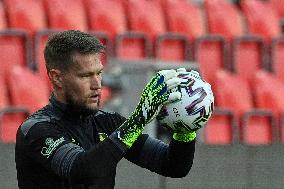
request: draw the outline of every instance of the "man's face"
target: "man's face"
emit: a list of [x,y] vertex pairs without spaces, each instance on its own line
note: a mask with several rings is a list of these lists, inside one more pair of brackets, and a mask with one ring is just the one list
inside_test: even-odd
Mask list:
[[67,72],[63,74],[62,79],[62,88],[64,95],[66,103],[79,111],[91,111],[96,112],[99,107],[100,98],[101,94],[101,85],[103,66],[100,60],[100,54],[83,54],[75,53],[73,56],[73,63]]

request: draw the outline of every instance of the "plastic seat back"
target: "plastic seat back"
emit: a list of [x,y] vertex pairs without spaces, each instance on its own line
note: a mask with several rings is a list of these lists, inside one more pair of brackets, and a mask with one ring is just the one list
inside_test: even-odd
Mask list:
[[195,54],[195,60],[199,65],[201,73],[205,79],[207,81],[214,86],[215,74],[218,70],[224,68],[226,63],[225,64],[226,50],[226,46],[225,42],[223,38],[218,36],[212,36],[200,38],[198,39],[194,50]]
[[255,74],[255,78],[253,86],[256,105],[259,108],[265,109],[269,110],[273,112],[275,116],[280,117],[281,113],[284,112],[284,98],[283,100],[284,92],[284,83],[278,80],[274,74],[269,73],[265,71],[259,71]]
[[23,121],[27,118],[28,114],[29,113],[24,110],[11,108],[7,111],[4,111],[0,112],[0,141],[4,143],[15,143],[16,141],[16,134],[19,127]]
[[4,31],[0,32],[0,50],[1,48],[0,55],[0,67],[4,74],[6,74],[8,70],[10,70],[14,65],[27,66],[30,56],[30,49],[28,45],[28,39],[26,33],[18,31]]
[[152,40],[150,41],[154,41],[155,37],[166,32],[166,26],[163,13],[162,8],[159,2],[160,1],[145,1],[129,0],[128,3],[128,19],[131,32],[132,31],[145,33]]
[[284,84],[284,38],[276,38],[273,42],[271,46],[271,62],[273,70],[277,78],[279,78]]
[[47,28],[47,24],[46,17],[43,2],[42,0],[4,0],[6,7],[7,11],[7,15],[9,22],[9,27],[12,28],[23,29],[29,32],[29,34],[33,34],[37,31]]
[[207,14],[208,22],[209,33],[214,34],[219,34],[230,40],[235,37],[240,36],[242,36],[245,32],[244,23],[242,22],[241,13],[234,4],[229,2],[225,0],[206,0],[206,1],[205,5]]
[[[48,88],[46,84],[39,75],[35,74],[31,71],[26,68],[16,66],[10,71],[8,79],[9,89],[9,90],[11,97],[11,102],[13,106],[22,107],[24,107],[28,109],[28,111],[32,113],[41,108],[47,104],[49,99],[49,92]],[[37,87],[31,87],[31,85],[35,86]]]
[[205,144],[216,145],[229,145],[234,143],[234,138],[236,134],[234,129],[234,118],[232,113],[228,111],[215,111],[218,109],[215,109],[213,114],[206,126],[204,127],[203,132],[204,142]]
[[228,71],[221,70],[216,73],[215,87],[216,105],[219,107],[228,109],[234,113],[238,119],[240,119],[243,113],[244,113],[253,109],[254,108],[253,99],[251,92],[251,90],[247,82],[248,81],[243,80],[239,75],[228,72]]
[[[127,24],[126,15],[123,3],[121,0],[106,0],[102,1],[100,0],[86,0],[86,8],[88,16],[90,26],[90,30],[97,32],[104,32],[108,34],[111,39],[114,39],[116,35],[123,33],[127,31]],[[115,7],[115,11],[110,11],[110,7]]]
[[242,142],[249,145],[267,145],[271,144],[276,141],[275,136],[275,119],[272,115],[272,114],[267,113],[263,114],[252,114],[248,113],[243,117],[242,124],[241,137],[242,135]]
[[177,61],[182,63],[190,58],[190,43],[186,36],[182,35],[172,34],[165,34],[159,36],[156,41],[156,48],[155,57],[160,60],[165,61]]
[[87,19],[85,11],[85,8],[82,0],[59,0],[61,1],[55,0],[45,0],[45,4],[47,11],[47,15],[49,23],[49,28],[52,29],[75,29],[83,31],[87,31],[88,30]]
[[150,56],[149,47],[150,49],[150,42],[146,35],[142,33],[131,33],[133,32],[129,33],[119,34],[116,39],[115,52],[116,57],[120,59],[129,60],[140,60],[146,58]]
[[188,1],[182,0],[167,0],[165,4],[165,17],[167,21],[169,31],[174,32],[176,32],[185,35],[189,38],[193,38],[194,39],[202,36],[207,34],[206,21],[204,10],[199,6]]
[[248,28],[249,32],[253,34],[259,35],[261,36],[269,42],[272,38],[279,37],[281,34],[280,20],[278,15],[274,8],[273,8],[269,2],[262,1],[258,0],[245,0],[241,1],[241,6],[245,16],[247,18]]
[[3,30],[7,28],[7,23],[5,9],[4,4],[1,0],[0,5],[0,30]]
[[0,70],[0,90],[1,88],[0,93],[0,109],[7,107],[9,105],[9,101],[7,88],[5,80],[4,73],[3,74]]
[[264,62],[265,50],[265,46],[263,41],[261,38],[255,37],[249,36],[251,37],[244,37],[236,38],[233,44],[232,58],[232,62],[235,73],[236,72],[243,78],[249,82],[250,83],[251,83],[254,76],[253,73],[257,72],[260,69],[265,68]]

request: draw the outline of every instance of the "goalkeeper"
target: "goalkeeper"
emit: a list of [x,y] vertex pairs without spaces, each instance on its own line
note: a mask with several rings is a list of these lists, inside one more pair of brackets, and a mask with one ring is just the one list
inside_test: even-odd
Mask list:
[[78,31],[70,30],[54,34],[47,42],[44,53],[48,75],[53,87],[53,92],[50,98],[49,104],[30,116],[18,129],[15,151],[18,185],[20,189],[40,188],[45,189],[55,188],[62,189],[71,189],[114,188],[116,169],[118,163],[123,157],[139,166],[167,177],[183,177],[187,175],[191,168],[193,161],[195,149],[195,132],[179,133],[178,137],[174,137],[169,145],[142,133],[146,124],[155,118],[163,104],[167,104],[180,99],[181,95],[176,89],[180,84],[182,79],[178,78],[176,70],[163,70],[157,73],[149,82],[144,89],[139,102],[131,115],[127,119],[117,113],[103,112],[99,107],[103,66],[100,61],[100,55],[105,48],[94,36]]

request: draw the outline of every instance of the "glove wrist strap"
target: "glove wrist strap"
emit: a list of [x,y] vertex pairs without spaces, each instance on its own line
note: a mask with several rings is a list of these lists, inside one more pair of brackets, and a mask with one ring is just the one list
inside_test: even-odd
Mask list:
[[189,142],[193,141],[196,137],[196,133],[194,130],[193,132],[181,133],[173,133],[173,139],[180,142]]

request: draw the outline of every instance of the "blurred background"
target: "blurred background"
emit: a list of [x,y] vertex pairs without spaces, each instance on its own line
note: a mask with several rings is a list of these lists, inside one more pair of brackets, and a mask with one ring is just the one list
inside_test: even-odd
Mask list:
[[[48,36],[56,32],[68,29],[74,29],[88,32],[98,37],[107,47],[106,53],[102,58],[106,71],[103,81],[102,109],[116,111],[126,116],[132,111],[145,84],[157,70],[182,67],[199,71],[203,78],[211,84],[215,95],[215,111],[207,126],[198,132],[196,152],[193,168],[187,177],[180,179],[171,179],[162,177],[131,164],[124,160],[119,163],[116,181],[116,188],[205,188],[237,188],[263,188],[268,189],[283,188],[284,184],[284,38],[284,0],[106,0],[0,0],[0,188],[7,189],[17,188],[14,154],[15,134],[18,127],[27,116],[47,104],[52,89],[46,74],[43,51]],[[169,135],[154,122],[146,128],[146,132],[150,135],[167,141]]]

